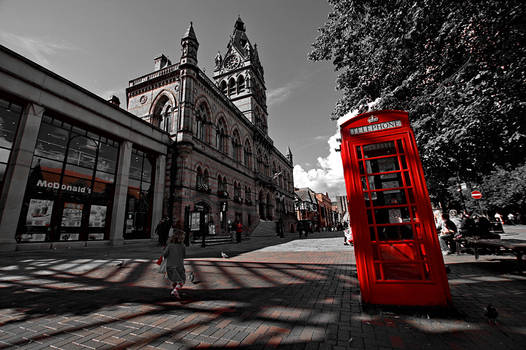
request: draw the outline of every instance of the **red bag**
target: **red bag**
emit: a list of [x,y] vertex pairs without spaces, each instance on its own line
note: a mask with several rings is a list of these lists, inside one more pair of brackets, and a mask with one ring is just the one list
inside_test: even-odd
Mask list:
[[161,264],[163,260],[163,256],[160,256],[158,260],[156,262],[157,265],[161,265]]

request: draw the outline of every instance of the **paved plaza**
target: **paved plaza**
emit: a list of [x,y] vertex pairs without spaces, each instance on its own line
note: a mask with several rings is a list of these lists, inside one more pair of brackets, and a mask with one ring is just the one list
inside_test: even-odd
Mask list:
[[[187,271],[194,271],[195,282],[186,284],[181,302],[170,297],[168,285],[153,262],[160,255],[161,249],[152,243],[115,248],[81,249],[3,253],[0,257],[0,349],[120,349],[135,348],[154,349],[219,348],[231,347],[250,348],[337,349],[526,349],[526,278],[519,270],[515,257],[482,255],[477,262],[472,254],[445,256],[454,307],[449,310],[404,309],[368,306],[361,303],[352,246],[344,246],[342,232],[314,233],[304,240],[290,233],[285,237],[256,237],[238,244],[221,245],[204,248],[192,246],[187,249]],[[504,238],[526,238],[526,226],[506,226]],[[496,325],[490,324],[483,314],[488,302],[496,306],[499,316]],[[227,253],[229,259],[221,258],[221,252]]]

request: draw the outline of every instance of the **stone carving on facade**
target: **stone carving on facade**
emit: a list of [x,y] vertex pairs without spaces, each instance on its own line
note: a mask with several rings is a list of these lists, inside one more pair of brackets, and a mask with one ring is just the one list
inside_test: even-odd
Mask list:
[[223,60],[221,55],[219,51],[218,51],[216,56],[215,59],[215,69],[218,70],[220,69],[222,64],[222,60]]

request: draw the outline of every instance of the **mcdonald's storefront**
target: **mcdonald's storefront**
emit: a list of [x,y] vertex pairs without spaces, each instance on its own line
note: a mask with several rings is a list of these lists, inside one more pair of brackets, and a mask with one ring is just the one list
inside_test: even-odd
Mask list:
[[25,249],[31,247],[43,248],[55,245],[124,244],[126,240],[150,238],[162,208],[166,161],[169,139],[167,134],[111,103],[28,60],[0,45],[0,59],[3,63],[0,69],[0,250]]

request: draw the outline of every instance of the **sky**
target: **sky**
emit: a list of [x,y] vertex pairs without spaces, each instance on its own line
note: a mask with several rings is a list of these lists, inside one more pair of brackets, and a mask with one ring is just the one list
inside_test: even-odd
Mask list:
[[180,40],[192,20],[199,44],[198,65],[211,77],[217,51],[225,53],[228,40],[238,15],[245,23],[247,35],[252,44],[256,43],[265,74],[269,120],[269,133],[276,147],[285,155],[290,146],[294,157],[294,182],[296,187],[309,187],[318,193],[328,192],[332,199],[345,193],[341,155],[333,150],[338,147],[338,125],[328,118],[338,97],[335,87],[336,74],[330,62],[313,62],[306,59],[320,27],[326,20],[331,8],[325,0],[171,0],[54,0],[40,1],[18,0],[0,0],[0,40],[1,44],[106,99],[114,94],[120,98],[122,108],[129,80],[154,71],[153,59],[162,52],[174,62],[178,61],[181,53]]

